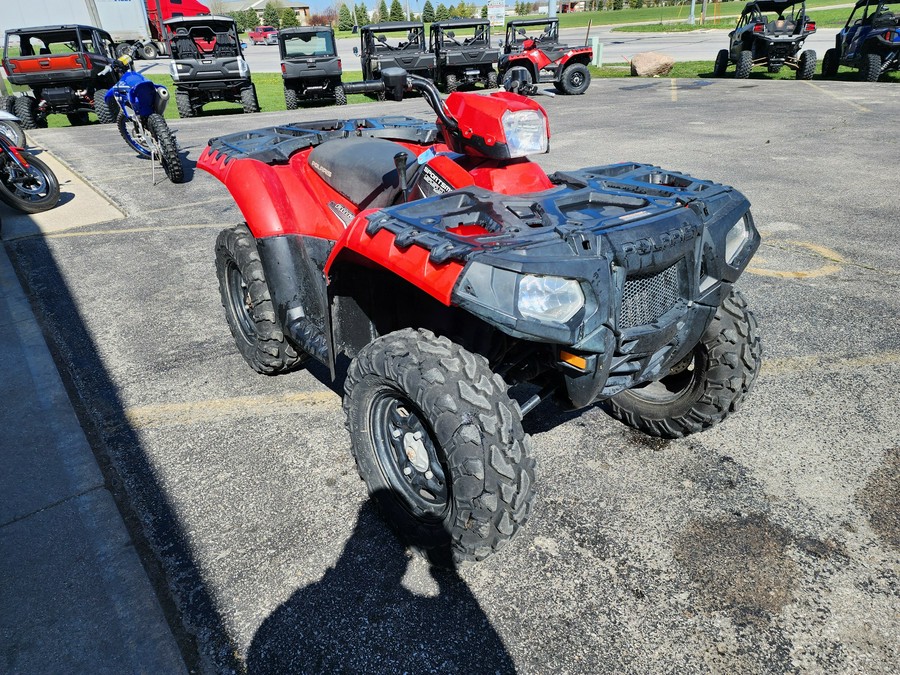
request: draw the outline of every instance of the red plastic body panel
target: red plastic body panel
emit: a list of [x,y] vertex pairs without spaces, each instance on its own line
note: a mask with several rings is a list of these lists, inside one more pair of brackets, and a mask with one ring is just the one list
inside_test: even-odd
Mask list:
[[549,140],[550,134],[549,123],[546,111],[532,99],[505,91],[492,93],[486,96],[454,92],[446,99],[445,103],[450,113],[457,121],[463,138],[469,139],[475,134],[482,137],[489,146],[498,143],[507,143],[502,123],[502,114],[507,111],[533,110],[538,111],[543,115]]
[[16,75],[30,73],[52,71],[79,70],[83,71],[87,74],[91,67],[90,59],[86,55],[79,53],[58,54],[8,58],[7,74]]
[[538,165],[524,158],[523,159],[500,162],[492,160],[488,160],[473,168],[469,172],[473,179],[476,186],[489,190],[509,195],[520,194],[542,191],[554,187],[543,169]]
[[368,260],[391,271],[446,305],[450,305],[452,290],[464,266],[460,263],[453,261],[436,265],[429,260],[429,250],[413,245],[403,250],[394,245],[394,236],[386,230],[381,230],[371,237],[365,231],[369,216],[378,211],[368,210],[360,214],[348,227],[344,235],[334,248],[325,267],[325,272],[327,277],[334,262],[347,250],[358,253]]

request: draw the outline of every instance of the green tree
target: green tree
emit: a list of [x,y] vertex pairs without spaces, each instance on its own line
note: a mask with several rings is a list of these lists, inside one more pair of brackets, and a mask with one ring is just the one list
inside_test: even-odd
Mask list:
[[300,24],[293,9],[285,7],[280,10],[281,28],[287,28],[298,27]]
[[262,20],[263,24],[277,28],[280,26],[279,7],[276,3],[271,0],[265,4]]
[[425,0],[422,13],[422,18],[421,20],[425,23],[432,23],[435,19],[435,11],[433,6],[430,0]]
[[369,24],[369,18],[367,9],[364,2],[356,5],[355,10],[355,17],[357,25],[361,26]]
[[447,7],[443,3],[439,3],[436,9],[435,15],[436,21],[441,21],[449,19],[450,15]]
[[488,6],[485,4],[484,6],[483,4],[480,12],[480,16],[483,20],[488,18]]
[[354,24],[353,18],[347,5],[343,3],[340,4],[338,16],[338,30],[343,31],[350,31]]
[[629,7],[632,9],[638,9],[642,8],[644,4],[644,0],[629,0]]
[[392,0],[389,16],[389,21],[403,21],[405,17],[403,7],[400,2],[400,0]]
[[390,15],[387,7],[386,0],[381,0],[379,5],[378,16],[377,20],[380,22],[389,21],[390,19]]
[[613,10],[621,10],[623,7],[623,0],[613,0],[613,4],[612,6]]

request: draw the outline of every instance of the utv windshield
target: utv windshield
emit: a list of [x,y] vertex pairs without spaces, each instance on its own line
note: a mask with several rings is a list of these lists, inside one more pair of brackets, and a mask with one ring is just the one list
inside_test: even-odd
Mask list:
[[303,33],[294,35],[284,36],[285,57],[301,57],[332,56],[336,55],[332,31],[323,30],[313,33]]

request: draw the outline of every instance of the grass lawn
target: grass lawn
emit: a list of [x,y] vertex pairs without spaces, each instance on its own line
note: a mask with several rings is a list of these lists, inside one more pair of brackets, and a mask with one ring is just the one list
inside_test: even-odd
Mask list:
[[[683,32],[699,30],[707,30],[711,28],[730,29],[734,27],[737,21],[736,17],[721,18],[713,17],[708,18],[704,24],[699,24],[699,14],[695,25],[684,23],[658,23],[646,25],[624,25],[613,28],[613,32]],[[807,7],[808,14],[816,23],[818,28],[843,28],[852,8],[819,10],[810,7],[808,2]],[[720,11],[719,16],[723,15]]]

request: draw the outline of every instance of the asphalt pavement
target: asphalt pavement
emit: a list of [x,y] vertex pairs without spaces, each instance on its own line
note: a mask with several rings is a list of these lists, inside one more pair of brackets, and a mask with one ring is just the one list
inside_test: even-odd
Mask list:
[[[266,125],[334,116],[335,108],[171,120],[184,155],[188,182],[172,186],[129,151],[114,128],[97,126],[34,131],[33,138],[127,217],[6,238],[5,245],[110,487],[125,496],[124,511],[155,585],[177,611],[168,616],[189,664],[216,672],[743,672],[895,672],[900,656],[899,432],[896,422],[900,396],[900,250],[893,221],[899,172],[889,131],[900,123],[900,89],[893,83],[771,81],[756,73],[748,80],[595,80],[584,97],[543,98],[553,129],[550,154],[535,158],[548,171],[625,161],[647,162],[736,186],[748,196],[765,239],[741,286],[759,320],[764,340],[764,370],[742,410],[710,431],[678,441],[659,441],[635,434],[594,407],[576,415],[542,404],[524,420],[538,456],[538,495],[532,519],[501,553],[455,574],[437,572],[403,548],[372,510],[353,466],[338,390],[318,366],[280,377],[257,376],[240,358],[225,323],[212,262],[218,230],[242,219],[225,188],[192,166],[210,136]],[[403,114],[432,117],[421,98],[403,102],[349,106],[346,114]],[[24,438],[21,448],[41,447],[40,438]],[[23,616],[15,604],[4,615]]]

